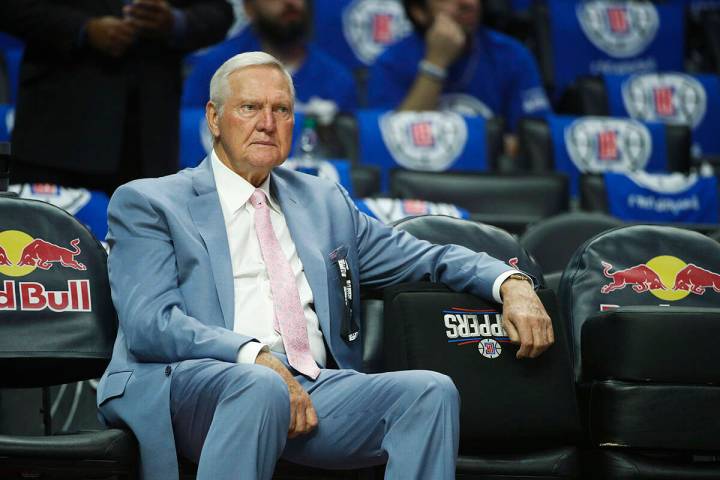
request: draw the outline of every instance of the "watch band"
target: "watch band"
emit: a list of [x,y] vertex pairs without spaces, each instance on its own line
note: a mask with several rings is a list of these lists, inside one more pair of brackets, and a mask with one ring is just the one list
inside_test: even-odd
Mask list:
[[446,79],[447,75],[447,70],[432,63],[426,60],[422,60],[418,65],[418,71],[428,76],[437,81],[442,82]]
[[531,279],[526,275],[518,273],[513,273],[506,278],[508,279],[523,280],[528,282],[532,284],[533,283]]

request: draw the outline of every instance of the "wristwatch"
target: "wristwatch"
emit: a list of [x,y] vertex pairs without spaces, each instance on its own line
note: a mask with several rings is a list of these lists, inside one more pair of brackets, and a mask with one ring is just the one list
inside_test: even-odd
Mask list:
[[526,275],[518,273],[513,273],[506,278],[508,279],[523,280],[528,282],[532,284],[532,280]]

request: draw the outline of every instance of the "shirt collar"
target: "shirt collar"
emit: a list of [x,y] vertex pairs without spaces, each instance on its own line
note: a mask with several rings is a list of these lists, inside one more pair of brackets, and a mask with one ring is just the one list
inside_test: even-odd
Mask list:
[[[214,149],[210,155],[215,183],[223,210],[232,215],[247,203],[255,189],[255,187],[220,161]],[[271,175],[269,175],[259,187],[267,195],[269,207],[280,213],[280,207],[270,193],[270,183]]]

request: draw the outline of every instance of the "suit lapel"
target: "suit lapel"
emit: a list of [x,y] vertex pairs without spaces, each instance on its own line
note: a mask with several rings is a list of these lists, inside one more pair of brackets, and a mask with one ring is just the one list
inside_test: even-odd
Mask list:
[[189,203],[189,207],[192,219],[204,242],[210,259],[210,264],[226,328],[232,330],[234,326],[234,281],[226,228],[215,184],[210,159],[206,158],[196,170],[193,175],[193,185],[197,194]]
[[326,265],[313,225],[317,222],[306,203],[297,198],[299,191],[293,191],[286,181],[273,171],[271,185],[270,183],[272,193],[278,200],[299,257],[303,265],[303,269],[313,294],[315,311],[318,317],[322,329],[326,336],[330,335],[330,329],[328,295],[328,281]]

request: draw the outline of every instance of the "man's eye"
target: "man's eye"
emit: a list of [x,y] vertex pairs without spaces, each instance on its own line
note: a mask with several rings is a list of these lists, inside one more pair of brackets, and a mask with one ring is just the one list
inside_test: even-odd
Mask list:
[[256,110],[256,106],[252,104],[244,104],[240,106],[241,110],[241,111],[245,113],[253,112]]

